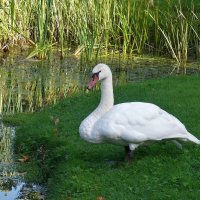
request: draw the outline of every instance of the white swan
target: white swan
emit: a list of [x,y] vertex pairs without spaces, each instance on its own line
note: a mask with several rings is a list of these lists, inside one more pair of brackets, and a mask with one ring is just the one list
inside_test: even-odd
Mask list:
[[89,142],[96,143],[101,143],[106,142],[118,144],[125,146],[126,153],[126,158],[130,159],[132,154],[131,154],[134,149],[143,143],[147,141],[157,141],[165,139],[178,139],[186,141],[190,141],[200,145],[200,140],[188,132],[183,124],[176,118],[172,115],[163,110],[157,106],[153,104],[149,103],[135,102],[127,103],[123,103],[113,106],[114,102],[112,80],[112,74],[110,69],[107,65],[103,64],[98,64],[93,68],[92,75],[92,79],[89,83],[88,88],[91,89],[95,85],[97,81],[101,81],[101,99],[99,104],[97,108],[86,118],[82,122],[79,128],[80,137]]

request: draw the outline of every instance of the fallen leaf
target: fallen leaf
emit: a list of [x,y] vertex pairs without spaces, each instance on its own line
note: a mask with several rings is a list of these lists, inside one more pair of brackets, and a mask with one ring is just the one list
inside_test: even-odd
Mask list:
[[27,155],[23,155],[21,159],[18,159],[19,162],[25,162],[29,161],[30,157]]
[[106,200],[103,196],[99,196],[95,199],[98,200]]

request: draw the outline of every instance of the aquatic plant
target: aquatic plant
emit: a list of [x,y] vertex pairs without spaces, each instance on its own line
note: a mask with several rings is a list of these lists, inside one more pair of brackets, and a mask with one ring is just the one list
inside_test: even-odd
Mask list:
[[178,64],[178,68],[179,70],[179,66],[185,66],[188,58],[188,53],[190,46],[189,46],[195,36],[197,38],[196,43],[199,39],[199,35],[196,31],[197,29],[196,24],[196,20],[198,20],[198,18],[196,14],[195,13],[194,7],[191,6],[191,10],[187,12],[186,11],[184,15],[184,9],[182,6],[181,2],[179,0],[178,4],[174,5],[173,4],[174,11],[173,16],[168,10],[164,12],[160,13],[162,19],[164,18],[166,20],[160,20],[160,18],[156,17],[154,13],[154,17],[151,13],[148,13],[149,15],[153,20],[157,29],[162,35],[164,38],[164,46],[166,46],[169,53],[177,62]]
[[76,0],[32,0],[23,0],[19,1],[13,0],[0,1],[0,38],[2,50],[6,52],[14,45],[19,45],[23,49],[24,44],[29,44],[35,48],[29,57],[36,57],[40,59],[46,58],[49,51],[55,46],[59,48],[61,58],[63,58],[67,50],[71,49],[75,55],[81,55],[89,61],[101,54],[107,54],[111,51],[114,51],[131,55],[135,53],[139,54],[149,52],[164,55],[169,55],[175,59],[180,66],[187,62],[189,54],[199,56],[199,48],[200,38],[199,34],[200,14],[200,4],[197,0],[189,1],[172,0],[138,1],[125,0],[121,1],[105,0],[92,0],[88,1]]

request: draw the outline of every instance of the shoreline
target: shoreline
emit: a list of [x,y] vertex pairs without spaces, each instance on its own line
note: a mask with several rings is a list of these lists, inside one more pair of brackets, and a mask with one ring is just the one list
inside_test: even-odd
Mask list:
[[[198,191],[195,185],[199,185],[199,181],[200,171],[194,167],[199,161],[198,156],[200,152],[199,147],[189,143],[183,143],[183,151],[177,149],[175,145],[165,141],[146,146],[141,146],[136,152],[136,157],[134,163],[129,165],[123,162],[124,153],[122,147],[106,144],[95,145],[86,143],[80,139],[78,132],[78,128],[81,121],[94,109],[98,102],[100,93],[98,91],[87,93],[80,93],[65,99],[54,105],[48,107],[41,111],[34,113],[23,113],[12,116],[4,116],[4,122],[14,123],[19,125],[16,131],[15,149],[16,157],[23,155],[30,155],[30,161],[22,163],[20,167],[22,171],[27,171],[27,179],[32,181],[45,182],[48,184],[47,195],[47,200],[64,200],[67,198],[92,199],[96,199],[100,196],[111,199],[121,198],[123,196],[137,199],[141,195],[145,198],[144,192],[148,186],[150,199],[153,199],[155,193],[149,191],[156,191],[156,199],[168,194],[172,199],[177,199],[185,195],[189,198],[194,198],[198,197]],[[198,86],[200,85],[200,79],[198,75],[190,76],[171,77],[162,79],[149,80],[138,83],[114,87],[116,103],[128,101],[142,101],[155,103],[167,111],[178,117],[195,136],[200,137],[199,133],[200,125],[195,123],[199,118],[200,109],[199,102],[200,90]],[[185,194],[186,188],[195,190],[193,193]],[[128,186],[133,189],[127,191]],[[166,189],[163,191],[163,183]],[[122,181],[124,176],[126,182]],[[179,193],[174,192],[179,189]],[[108,191],[113,190],[112,194]]]

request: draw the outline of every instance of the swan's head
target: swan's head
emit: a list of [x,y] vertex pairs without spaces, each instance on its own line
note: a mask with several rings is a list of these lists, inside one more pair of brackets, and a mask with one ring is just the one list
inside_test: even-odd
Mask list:
[[92,78],[88,85],[88,89],[89,89],[93,88],[98,81],[101,81],[109,77],[113,78],[112,77],[112,73],[109,67],[105,64],[100,63],[100,64],[97,65],[93,68],[92,73]]

